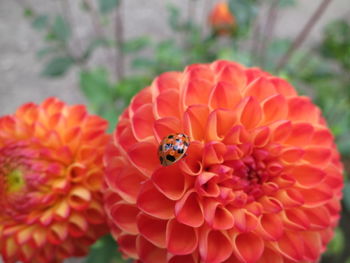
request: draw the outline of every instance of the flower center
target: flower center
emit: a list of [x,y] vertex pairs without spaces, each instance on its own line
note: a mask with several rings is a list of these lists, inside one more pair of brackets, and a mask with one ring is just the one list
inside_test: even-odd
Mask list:
[[19,169],[15,169],[8,173],[9,174],[5,175],[6,179],[7,191],[11,193],[11,192],[15,192],[21,190],[25,185],[25,180],[23,174],[23,172]]
[[224,150],[221,146],[221,150],[216,151],[216,156],[222,156],[220,163],[212,164],[204,167],[205,172],[197,180],[197,190],[202,196],[211,197],[225,205],[229,204],[235,207],[241,207],[248,203],[252,202],[267,194],[271,194],[271,191],[274,191],[274,186],[271,182],[272,178],[281,172],[276,167],[280,164],[269,154],[268,150],[262,149],[254,149],[252,145],[232,146],[228,145]]
[[0,148],[0,205],[3,209],[0,213],[6,214],[12,217],[23,214],[28,210],[36,203],[37,197],[36,193],[40,187],[43,187],[46,177],[47,164],[40,158],[40,154],[36,147],[36,145],[29,142],[13,142],[15,143],[10,143]]

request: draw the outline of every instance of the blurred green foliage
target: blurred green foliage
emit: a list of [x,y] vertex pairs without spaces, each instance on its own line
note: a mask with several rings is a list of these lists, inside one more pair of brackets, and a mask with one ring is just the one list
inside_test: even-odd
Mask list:
[[[42,14],[29,7],[24,7],[24,16],[28,18],[31,25],[42,36],[43,48],[37,51],[38,59],[44,60],[42,75],[51,78],[62,77],[72,69],[77,73],[80,90],[86,97],[89,109],[109,120],[113,129],[119,115],[128,104],[135,93],[149,84],[155,76],[166,71],[182,70],[188,64],[209,62],[219,58],[234,60],[249,66],[259,66],[272,73],[286,78],[296,86],[300,93],[310,96],[323,111],[325,117],[334,133],[348,174],[350,169],[350,24],[344,19],[340,18],[325,27],[321,41],[310,47],[296,49],[284,68],[276,68],[280,59],[292,44],[293,39],[274,37],[274,27],[277,22],[275,15],[283,9],[292,8],[297,4],[297,0],[228,0],[229,7],[236,20],[236,27],[230,35],[221,35],[204,23],[195,22],[191,16],[185,16],[178,5],[164,3],[167,10],[167,23],[172,33],[170,37],[157,41],[145,35],[125,40],[122,35],[122,19],[118,14],[117,9],[122,7],[122,0],[96,0],[95,6],[89,1],[81,0],[81,10],[92,19],[90,39],[84,39],[84,44],[77,48],[79,40],[74,34],[74,24],[67,14]],[[337,263],[350,262],[350,183],[346,182],[344,193],[344,209],[341,223],[321,262]],[[91,252],[86,262],[124,262],[116,251],[115,243],[110,236],[106,236],[100,240],[91,248]],[[112,53],[117,53],[117,57],[113,59],[113,63],[95,64],[92,58],[97,50],[101,51],[108,60]],[[188,0],[194,9],[198,0]],[[106,34],[107,27],[114,34]]]

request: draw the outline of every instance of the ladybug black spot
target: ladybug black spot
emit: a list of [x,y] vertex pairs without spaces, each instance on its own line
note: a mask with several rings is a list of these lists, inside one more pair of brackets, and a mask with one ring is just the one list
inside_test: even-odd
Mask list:
[[169,135],[168,138],[169,139],[173,138],[174,136],[173,135]]
[[166,158],[168,161],[173,162],[176,160],[174,156],[170,155],[167,155]]
[[184,150],[183,148],[179,149],[176,151],[180,154],[181,154],[185,151]]

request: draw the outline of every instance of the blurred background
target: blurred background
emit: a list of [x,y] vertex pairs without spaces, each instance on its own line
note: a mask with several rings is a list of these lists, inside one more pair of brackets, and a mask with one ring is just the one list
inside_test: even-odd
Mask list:
[[[145,1],[121,0],[0,0],[0,114],[10,114],[21,104],[31,101],[39,103],[48,96],[56,96],[69,103],[86,103],[91,111],[109,120],[112,128],[118,116],[136,92],[149,84],[156,75],[168,70],[182,70],[187,64],[208,62],[218,59],[234,60],[249,66],[258,66],[272,73],[283,77],[291,81],[301,94],[309,95],[321,109],[335,135],[348,175],[350,163],[350,0],[315,0],[311,1],[293,0],[229,0],[223,3],[215,0],[149,0]],[[321,262],[350,262],[350,187],[347,182],[344,192],[344,209],[341,223],[332,242]],[[106,237],[95,245],[87,262],[109,262],[116,254],[110,238]],[[119,258],[113,262],[124,262]],[[102,259],[96,255],[107,257]]]

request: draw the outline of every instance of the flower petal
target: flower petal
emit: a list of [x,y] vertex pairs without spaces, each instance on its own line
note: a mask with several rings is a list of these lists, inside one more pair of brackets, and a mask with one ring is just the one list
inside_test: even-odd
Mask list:
[[299,233],[289,232],[285,232],[285,233],[275,244],[275,248],[284,256],[289,259],[293,261],[300,261],[303,259],[304,251],[304,245],[303,241],[298,234]]
[[234,225],[234,218],[231,212],[224,207],[218,202],[209,199],[205,202],[204,213],[205,219],[206,221],[213,229],[218,230],[223,230],[232,228]]
[[162,139],[170,134],[175,133],[179,133],[183,131],[182,124],[181,124],[179,119],[174,117],[166,117],[159,119],[154,122],[154,133],[156,137],[157,141],[161,141]]
[[240,120],[242,124],[246,129],[250,129],[254,128],[261,122],[262,116],[262,110],[259,103],[258,102],[256,98],[249,96],[251,97],[247,97],[243,98],[237,107],[237,111],[240,117]]
[[227,82],[218,82],[213,89],[209,99],[209,104],[212,109],[228,109],[233,110],[241,100],[241,95],[239,87],[231,84]]
[[155,114],[158,118],[167,117],[173,117],[177,118],[180,117],[180,108],[179,91],[175,89],[169,89],[160,93],[156,98],[156,100],[154,106],[154,110]]
[[190,106],[193,105],[201,104],[205,105],[208,103],[209,97],[210,94],[213,88],[213,84],[209,81],[205,79],[191,77],[186,80],[185,79],[184,89],[182,95],[183,96],[181,100],[184,104],[185,108]]
[[323,170],[313,166],[305,164],[306,165],[301,165],[295,166],[289,171],[292,176],[296,179],[297,183],[301,185],[301,187],[308,187],[306,188],[313,187],[322,182],[326,175],[326,174]]
[[152,104],[144,104],[144,105],[138,108],[134,113],[131,119],[131,121],[132,125],[131,125],[134,135],[137,140],[141,141],[153,135],[153,123],[154,121],[153,108]]
[[192,191],[188,191],[182,198],[182,199],[177,202],[176,203],[175,208],[175,212],[177,220],[182,223],[186,225],[194,227],[198,227],[202,225],[204,221],[204,217],[203,215],[201,203],[199,201],[196,193]]
[[227,235],[220,231],[212,230],[208,229],[204,229],[200,232],[199,241],[199,251],[201,258],[203,262],[219,263],[227,259],[232,253],[232,244],[230,240]]
[[233,111],[221,109],[217,109],[213,111],[212,111],[208,118],[208,121],[206,131],[206,135],[205,137],[207,142],[218,140],[222,140],[224,137],[229,131],[237,121],[237,118],[235,112]]
[[167,248],[169,252],[175,255],[184,255],[192,253],[196,249],[198,245],[198,238],[197,231],[193,228],[183,224],[179,223],[175,219],[168,221],[166,233],[166,238]]
[[252,96],[254,97],[260,102],[267,98],[277,94],[275,93],[277,93],[274,85],[265,77],[259,77],[250,83],[244,91],[244,95],[245,97]]
[[182,173],[182,172],[177,164],[166,167],[162,167],[158,169],[154,172],[152,176],[152,180],[157,189],[161,192],[168,198],[172,200],[177,200],[181,198],[184,194],[188,186],[188,182],[190,179],[188,175]]
[[286,119],[288,112],[288,108],[285,97],[280,94],[275,94],[275,95],[268,97],[263,101],[261,102],[263,111],[263,122],[270,123],[275,121],[282,120]]
[[209,110],[207,106],[203,105],[193,105],[189,107],[188,107],[184,114],[184,129],[186,134],[190,136],[191,140],[198,140],[200,141],[204,139],[206,123],[208,118],[209,112]]
[[238,235],[234,238],[233,245],[233,252],[235,253],[236,257],[240,259],[242,262],[249,263],[253,263],[258,261],[262,254],[264,250],[264,243],[262,239],[258,236],[252,233],[243,233]]
[[160,167],[160,163],[158,159],[157,151],[157,147],[155,144],[148,142],[141,142],[135,144],[129,148],[128,154],[131,162],[135,165],[135,167],[141,171],[145,176],[150,177],[155,167]]
[[111,217],[115,224],[124,231],[129,234],[137,234],[138,232],[137,226],[135,220],[134,220],[137,216],[139,212],[139,211],[136,206],[121,202],[116,204],[111,208]]
[[234,63],[227,63],[227,65],[223,66],[217,76],[218,77],[218,81],[226,82],[235,89],[239,91],[242,91],[247,84],[247,77],[242,67],[241,66]]
[[280,215],[278,214],[264,214],[260,219],[258,224],[257,231],[265,240],[270,240],[277,241],[283,234],[283,223]]
[[289,119],[296,122],[300,121],[301,122],[305,122],[317,124],[319,122],[320,118],[320,110],[313,104],[311,102],[309,98],[300,96],[301,97],[295,97],[288,100],[289,111],[288,112],[288,119]]
[[156,189],[151,181],[147,181],[141,188],[141,190],[138,196],[137,203],[138,208],[144,212],[152,216],[157,217],[161,219],[169,219],[174,217],[174,202],[167,198],[161,193]]
[[149,216],[143,213],[140,213],[137,218],[137,225],[140,232],[144,238],[145,238],[156,246],[161,248],[165,248],[166,246],[166,229],[167,223],[168,221]]
[[141,236],[138,236],[136,242],[137,251],[140,259],[143,263],[156,263],[154,262],[161,263],[167,263],[166,254],[167,253],[165,249],[158,248]]

